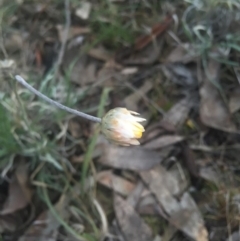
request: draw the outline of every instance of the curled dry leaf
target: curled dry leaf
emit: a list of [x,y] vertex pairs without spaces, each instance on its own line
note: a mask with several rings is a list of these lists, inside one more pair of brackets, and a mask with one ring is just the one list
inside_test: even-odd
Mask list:
[[160,163],[160,162],[168,156],[171,150],[170,148],[167,148],[159,152],[143,149],[145,148],[135,147],[127,147],[129,148],[115,146],[111,145],[106,145],[102,144],[97,146],[97,148],[101,150],[101,157],[98,161],[103,164],[114,168],[118,168],[131,170],[138,171],[144,170],[148,170]]
[[119,196],[115,195],[114,202],[114,206],[115,212],[119,226],[126,240],[127,241],[148,241],[152,240],[152,232],[148,225],[146,224],[134,209],[131,205],[127,204],[129,203],[123,199]]
[[207,72],[204,78],[202,86],[200,90],[201,101],[200,106],[200,116],[203,123],[207,126],[229,132],[236,132],[236,125],[232,122],[231,118],[230,113],[221,96],[218,90],[213,83],[218,84],[218,79],[220,64],[214,60],[210,60],[208,64]]
[[[189,194],[190,193],[185,192],[180,196],[179,196],[181,189],[178,184],[178,180],[171,175],[162,167],[159,167],[154,170],[146,171],[140,173],[142,180],[147,184],[166,214],[168,221],[188,235],[190,237],[197,241],[208,241],[208,233],[204,225],[204,223],[196,204]],[[178,198],[174,197],[178,194]]]

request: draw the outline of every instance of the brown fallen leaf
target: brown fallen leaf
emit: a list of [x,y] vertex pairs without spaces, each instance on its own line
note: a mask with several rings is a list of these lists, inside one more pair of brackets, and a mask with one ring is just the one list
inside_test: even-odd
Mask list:
[[173,21],[173,19],[171,15],[170,15],[165,18],[165,20],[161,23],[159,23],[154,26],[153,27],[150,34],[146,36],[143,36],[137,39],[135,43],[134,50],[138,50],[138,51],[147,46],[150,42],[161,34],[165,32]]
[[148,241],[152,240],[152,232],[148,225],[147,225],[137,213],[132,206],[128,204],[128,202],[124,200],[124,199],[117,195],[115,195],[114,200],[114,208],[118,224],[126,240],[127,241]]
[[218,90],[213,83],[218,84],[218,79],[220,64],[214,60],[209,60],[207,72],[204,78],[203,83],[200,89],[200,95],[201,99],[200,106],[200,116],[201,120],[205,125],[213,128],[222,130],[228,132],[236,132],[236,125],[232,122],[229,110],[225,104]]
[[124,196],[128,196],[134,189],[135,188],[135,184],[119,176],[115,175],[114,175],[112,171],[103,171],[97,174],[97,182],[109,188],[114,190],[115,192],[120,194]]
[[[141,172],[140,175],[143,180],[149,187],[152,192],[155,196],[160,205],[163,209],[168,220],[171,223],[176,227],[181,230],[190,237],[197,241],[208,241],[208,233],[204,225],[204,222],[195,202],[187,192],[185,192],[180,196],[179,196],[181,189],[178,184],[178,180],[174,176],[168,173],[163,167],[159,166],[153,170]],[[178,196],[178,198],[175,197]]]
[[[120,50],[116,55],[116,61],[121,63],[134,65],[138,64],[141,65],[145,65],[153,63],[156,61],[159,55],[162,48],[161,43],[162,43],[162,39],[157,38],[166,31],[170,25],[172,23],[173,19],[171,15],[168,15],[163,22],[164,23],[158,23],[154,26],[152,27],[151,32],[150,34],[143,36],[139,37],[135,42],[133,46],[121,49]],[[147,57],[143,57],[143,52],[148,53]],[[140,52],[140,56],[130,56],[133,55],[138,55]],[[147,47],[149,49],[146,51]],[[149,45],[152,44],[152,46]]]
[[167,148],[159,152],[143,149],[145,148],[139,147],[127,147],[129,148],[120,147],[112,145],[108,145],[100,144],[96,149],[101,151],[101,157],[98,161],[102,164],[115,168],[127,169],[130,170],[139,171],[144,170],[148,170],[160,163],[160,162],[168,156],[171,150],[170,148]]
[[27,206],[30,202],[31,201],[32,191],[29,186],[28,183],[28,167],[25,162],[20,162],[20,163],[16,169],[16,170],[9,185],[9,195],[3,206],[2,210],[0,211],[0,215],[4,215],[13,213],[18,210],[22,209]]
[[184,137],[177,135],[163,135],[165,136],[161,136],[146,143],[146,144],[142,146],[147,149],[158,149],[163,148],[167,146],[175,144],[184,140]]

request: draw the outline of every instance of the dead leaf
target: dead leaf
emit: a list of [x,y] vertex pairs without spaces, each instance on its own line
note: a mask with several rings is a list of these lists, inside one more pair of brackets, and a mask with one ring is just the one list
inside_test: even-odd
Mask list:
[[20,225],[21,225],[23,220],[18,216],[20,215],[6,215],[4,216],[0,216],[0,233],[7,232],[13,232],[17,230]]
[[124,101],[126,105],[127,109],[132,110],[137,110],[138,108],[138,103],[142,98],[142,96],[146,94],[152,89],[153,85],[151,81],[150,80],[146,80],[142,86],[140,88],[136,89],[136,91],[130,95],[126,97]]
[[163,135],[165,136],[161,136],[148,142],[144,145],[143,144],[144,148],[149,149],[158,149],[163,148],[167,146],[175,144],[184,140],[184,137],[176,135]]
[[115,192],[120,194],[124,196],[128,196],[134,189],[135,188],[135,184],[123,178],[112,173],[112,171],[103,171],[97,174],[97,181],[101,184],[109,188],[114,190]]
[[198,84],[197,78],[195,74],[195,69],[193,69],[181,63],[174,63],[170,64],[167,64],[162,66],[162,70],[166,77],[170,79],[173,83],[186,87],[191,88],[196,88]]
[[230,113],[221,96],[218,90],[213,83],[218,84],[218,79],[220,64],[214,60],[209,60],[207,72],[204,78],[202,86],[200,89],[201,102],[200,105],[200,117],[202,122],[207,126],[229,132],[236,132],[236,125],[232,122],[231,118]]
[[[45,211],[41,214],[39,216],[31,225],[27,230],[23,236],[18,240],[21,241],[36,241],[34,240],[43,241],[56,241],[57,239],[58,234],[58,230],[61,225],[59,222],[52,213],[52,212],[48,210],[46,211]],[[63,195],[59,200],[57,204],[56,203],[54,207],[61,217],[65,219],[67,218],[69,214],[66,210],[67,200],[65,196]]]
[[163,45],[163,40],[161,39],[157,40],[153,43],[154,44],[149,45],[141,51],[139,52],[137,52],[131,55],[127,58],[125,58],[121,60],[121,55],[119,58],[117,55],[117,60],[126,65],[149,65],[154,64],[157,60],[161,52]]
[[232,91],[230,96],[229,107],[230,113],[234,113],[240,109],[240,88],[239,86],[237,87]]
[[118,64],[113,60],[110,60],[106,62],[102,68],[98,71],[97,75],[97,79],[103,81],[104,81],[105,85],[108,86],[114,86],[116,84],[116,80],[115,76],[118,75],[119,75],[119,70],[123,69],[122,68],[122,66]]
[[177,103],[169,110],[161,121],[162,125],[165,123],[171,124],[172,125],[176,128],[179,129],[185,122],[188,116],[190,111],[194,105],[194,101],[193,101],[191,96],[190,96],[181,100]]
[[128,194],[127,200],[128,204],[132,206],[134,208],[136,207],[141,196],[141,195],[143,192],[145,188],[145,187],[142,181],[140,179],[137,184],[129,195]]
[[[86,27],[81,27],[71,26],[68,30],[68,35],[67,40],[69,40],[79,35],[87,34],[91,32],[91,29]],[[57,25],[58,35],[61,42],[65,41],[66,30],[65,26],[61,25]],[[69,44],[68,47],[69,49]]]
[[212,167],[201,167],[199,171],[199,176],[208,181],[210,181],[216,184],[216,185],[220,185],[221,183],[221,181],[218,174],[217,173]]
[[16,65],[15,61],[11,59],[4,59],[6,60],[1,60],[0,63],[0,69],[1,71],[5,69],[7,69],[14,68]]
[[239,241],[240,239],[239,231],[235,231],[237,232],[233,232],[226,240],[227,241]]
[[150,169],[161,162],[161,161],[167,157],[171,150],[172,149],[165,149],[160,152],[153,151],[147,150],[141,147],[127,147],[129,148],[115,146],[111,145],[104,145],[102,144],[97,147],[101,152],[101,157],[98,161],[103,164],[114,168],[118,168],[132,170],[137,171],[144,170],[148,170]]
[[71,134],[74,138],[78,138],[80,137],[82,133],[82,129],[80,124],[79,121],[72,119],[69,122],[69,126],[68,128]]
[[[148,185],[150,189],[157,199],[161,207],[163,208],[169,222],[185,233],[190,237],[197,241],[208,241],[208,234],[206,228],[204,227],[204,223],[200,213],[194,201],[189,194],[185,192],[180,196],[179,196],[181,189],[178,184],[178,180],[168,173],[163,167],[159,166],[159,167],[149,171],[145,171],[140,173],[142,180]],[[178,194],[178,198],[174,197]]]
[[167,217],[164,212],[162,208],[157,201],[155,197],[152,193],[151,190],[144,189],[144,191],[143,191],[140,199],[137,204],[137,211],[141,214],[148,215],[152,215],[161,216],[167,219]]
[[170,16],[167,16],[163,22],[164,23],[159,23],[154,26],[153,27],[150,34],[146,36],[143,36],[137,39],[135,43],[134,50],[138,50],[138,51],[147,46],[150,42],[161,34],[165,32],[172,22],[173,20],[172,16],[168,15]]
[[183,148],[183,157],[184,157],[183,159],[186,167],[189,171],[189,173],[193,176],[198,178],[199,176],[199,169],[197,164],[196,161],[195,153],[189,148],[188,144],[184,143]]
[[148,225],[146,224],[136,212],[131,205],[119,196],[115,194],[114,202],[114,206],[115,212],[117,219],[117,221],[124,236],[127,241],[143,241],[152,240],[152,232]]
[[24,41],[26,41],[26,35],[24,39],[24,37],[22,33],[20,32],[11,32],[9,35],[5,36],[4,40],[4,47],[8,53],[9,54],[11,54],[22,49],[23,49],[24,45]]
[[149,142],[155,138],[162,134],[164,134],[165,130],[161,127],[159,123],[154,123],[149,126],[148,127],[145,131],[143,136],[141,140],[142,145],[146,144],[145,143]]
[[197,58],[196,52],[194,51],[195,50],[191,51],[192,47],[190,44],[186,43],[187,44],[183,44],[179,45],[172,50],[166,59],[166,63],[172,63],[179,62],[183,64],[186,64],[193,61]]
[[14,174],[10,183],[9,184],[9,195],[0,213],[2,215],[10,214],[25,207],[30,203],[32,194],[32,190],[29,188],[28,183],[28,169],[27,165],[23,162],[21,162],[18,166]]
[[72,48],[67,50],[63,59],[63,64],[62,64],[64,71],[64,72],[68,73],[71,69],[70,76],[71,81],[79,85],[83,86],[89,84],[90,84],[96,81],[96,77],[98,65],[98,62],[95,60],[90,58],[88,55],[81,52],[81,48],[78,46]]
[[94,58],[102,61],[106,61],[106,62],[111,60],[112,58],[113,60],[113,54],[107,50],[102,46],[98,46],[100,47],[93,48],[88,51],[88,55]]

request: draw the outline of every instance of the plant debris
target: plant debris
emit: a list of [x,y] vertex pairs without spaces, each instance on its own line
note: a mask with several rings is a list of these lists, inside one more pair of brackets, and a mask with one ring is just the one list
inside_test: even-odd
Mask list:
[[[199,241],[239,240],[239,210],[240,100],[240,75],[239,0],[207,1],[202,0],[194,1],[138,1],[113,0],[109,1],[57,1],[49,0],[42,3],[38,1],[10,0],[0,2],[1,35],[0,40],[0,231],[0,241],[31,241],[35,240],[58,241],[142,241],[194,240]],[[120,146],[109,142],[101,133],[100,119],[112,110],[119,107],[138,113],[145,121],[141,127],[135,128],[136,123],[131,123],[131,135],[139,139],[139,146]],[[47,97],[68,107],[98,118],[99,123],[95,123],[58,109],[44,101],[13,79],[19,74],[33,87]],[[120,127],[129,140],[128,126]],[[119,135],[115,132],[115,139],[119,141]],[[115,126],[113,122],[105,126]],[[106,128],[105,132],[109,134],[110,130]]]

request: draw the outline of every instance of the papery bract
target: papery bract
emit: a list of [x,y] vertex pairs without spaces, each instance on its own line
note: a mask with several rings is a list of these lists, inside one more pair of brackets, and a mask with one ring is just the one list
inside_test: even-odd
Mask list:
[[117,108],[110,110],[102,119],[101,125],[103,134],[104,134],[109,141],[116,144],[125,146],[134,145],[138,145],[140,144],[138,140],[137,139],[141,138],[142,134],[145,130],[144,128],[139,122],[145,121],[145,119],[137,116],[139,114],[135,112],[127,110],[126,108]]

